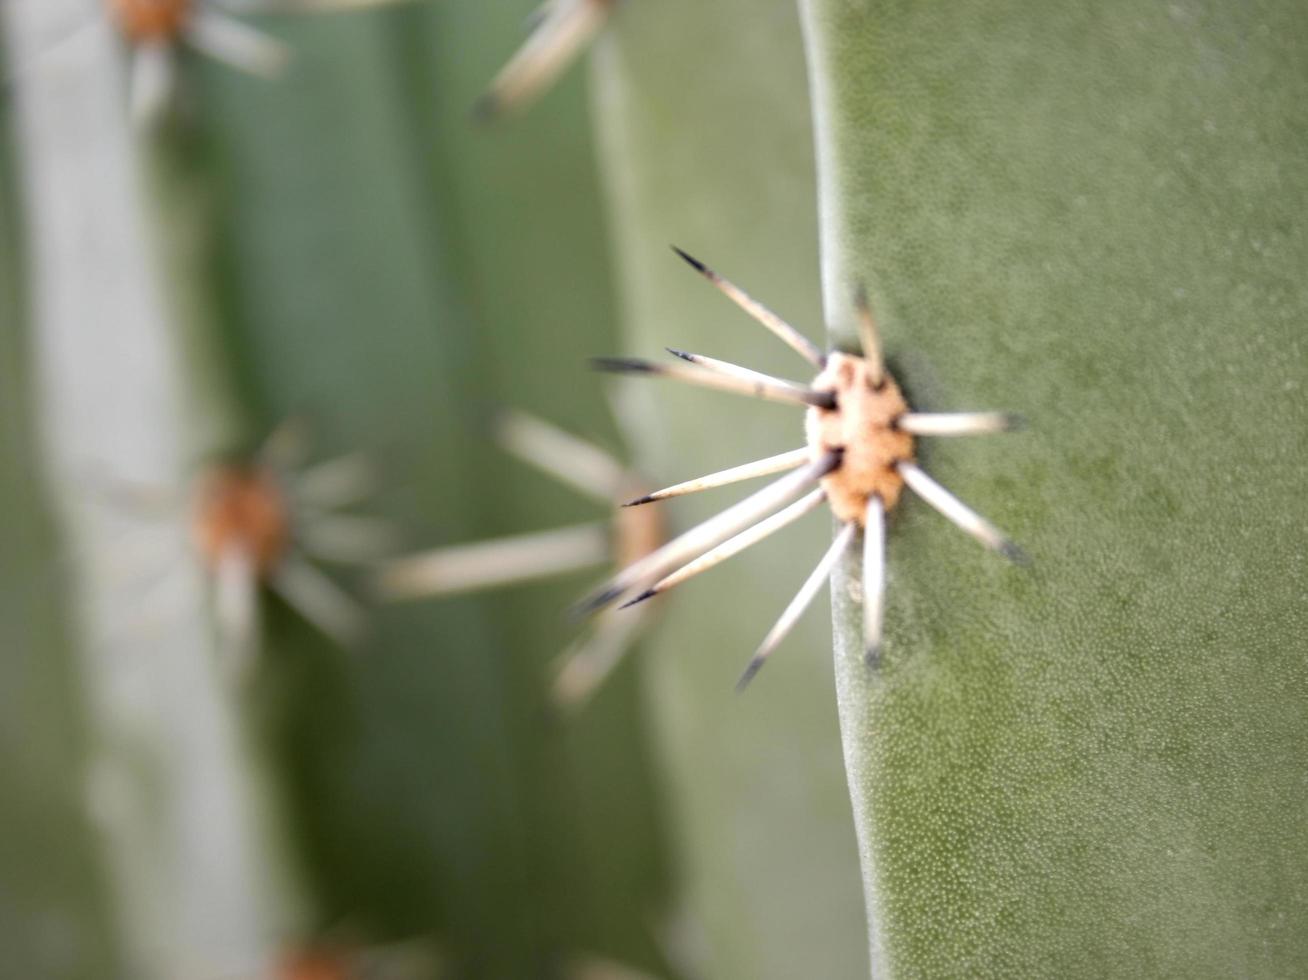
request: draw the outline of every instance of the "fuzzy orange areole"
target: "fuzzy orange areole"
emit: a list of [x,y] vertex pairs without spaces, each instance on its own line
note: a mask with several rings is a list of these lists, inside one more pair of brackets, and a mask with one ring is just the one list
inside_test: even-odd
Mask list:
[[276,976],[279,980],[346,980],[353,975],[349,962],[349,957],[338,951],[325,949],[306,948],[289,951],[283,954]]
[[226,464],[214,468],[202,478],[198,490],[193,532],[198,550],[209,565],[216,566],[222,556],[235,549],[250,556],[259,575],[266,575],[277,566],[289,545],[291,516],[283,491],[274,475],[265,469],[246,464]]
[[180,34],[190,16],[194,0],[108,0],[111,13],[125,36],[134,43],[153,41],[170,41]]
[[835,409],[809,408],[806,417],[806,434],[811,457],[815,462],[835,450],[843,451],[839,467],[820,480],[836,518],[863,526],[869,498],[876,493],[887,510],[896,504],[904,483],[894,465],[914,459],[914,437],[898,428],[896,422],[909,408],[895,381],[883,371],[880,385],[874,384],[868,361],[859,356],[834,352],[829,354],[824,368],[812,383],[813,390],[833,392],[836,396]]

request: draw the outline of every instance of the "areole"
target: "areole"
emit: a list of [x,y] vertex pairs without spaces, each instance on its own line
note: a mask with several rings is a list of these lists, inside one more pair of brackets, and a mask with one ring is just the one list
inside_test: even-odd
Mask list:
[[878,384],[870,364],[862,357],[834,352],[828,355],[826,366],[811,385],[815,391],[831,391],[836,397],[836,408],[809,407],[806,417],[806,431],[811,459],[815,461],[834,451],[841,451],[840,467],[820,480],[832,510],[839,519],[864,526],[869,496],[877,495],[887,510],[895,506],[905,482],[896,468],[899,463],[914,461],[913,436],[898,427],[898,419],[908,412],[908,406],[896,383],[883,371]]
[[599,610],[635,591],[625,606],[636,605],[720,563],[826,503],[843,527],[750,661],[737,686],[746,685],[808,607],[842,556],[852,549],[862,531],[865,654],[871,664],[880,656],[885,580],[886,516],[907,485],[915,494],[979,542],[1016,562],[1024,559],[1019,548],[915,465],[914,437],[986,434],[1016,429],[1019,418],[1004,412],[923,413],[912,411],[884,364],[876,325],[861,287],[856,295],[862,355],[822,350],[786,321],[696,259],[676,248],[677,253],[730,299],[820,371],[809,385],[770,376],[713,357],[667,348],[692,367],[627,358],[601,358],[594,363],[603,370],[668,377],[697,385],[806,408],[806,446],[665,488],[631,502],[633,506],[789,470],[786,475],[630,565],[579,605],[580,612]]
[[109,9],[124,35],[134,43],[172,41],[180,35],[193,10],[194,0],[108,0]]
[[259,577],[263,578],[274,570],[285,553],[291,538],[291,512],[284,491],[276,477],[268,468],[251,463],[229,463],[214,467],[201,478],[197,491],[197,504],[193,521],[193,535],[198,550],[207,565],[216,569],[224,554],[234,549],[247,555]]

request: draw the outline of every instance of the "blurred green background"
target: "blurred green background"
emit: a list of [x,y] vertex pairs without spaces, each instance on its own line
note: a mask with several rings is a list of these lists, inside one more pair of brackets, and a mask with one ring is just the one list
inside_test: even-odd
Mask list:
[[[609,385],[585,368],[586,357],[631,349],[615,293],[614,244],[635,240],[621,196],[622,121],[630,81],[603,78],[593,86],[600,118],[616,114],[604,159],[596,147],[581,65],[529,112],[485,126],[472,123],[468,109],[521,39],[531,3],[439,2],[366,13],[257,20],[295,50],[291,70],[271,84],[186,53],[180,114],[139,145],[143,220],[157,240],[145,253],[168,280],[163,348],[179,349],[184,475],[215,453],[250,449],[288,416],[307,421],[315,459],[363,449],[382,470],[382,488],[365,509],[394,520],[414,547],[460,543],[603,517],[594,505],[508,458],[490,439],[489,417],[504,404],[529,410],[634,462],[661,465],[671,479],[718,467],[718,446],[670,460],[658,447],[660,421],[624,396],[626,433],[612,416]],[[656,975],[778,975],[826,961],[831,976],[863,972],[861,901],[829,685],[821,657],[777,667],[784,680],[747,702],[729,696],[734,673],[794,578],[778,569],[768,593],[710,616],[709,632],[724,661],[710,673],[691,644],[730,576],[700,594],[696,612],[656,625],[671,663],[648,694],[641,661],[625,664],[577,717],[561,720],[546,699],[550,663],[578,633],[560,613],[590,580],[585,575],[482,595],[375,609],[365,651],[347,655],[269,596],[256,674],[236,692],[218,692],[252,745],[256,778],[273,787],[271,846],[294,882],[289,940],[343,937],[369,944],[424,936],[440,950],[450,975],[574,976],[576,961],[591,955]],[[6,648],[24,651],[4,687],[31,713],[5,744],[25,787],[7,802],[57,842],[68,869],[56,877],[29,867],[26,828],[5,872],[7,947],[26,975],[98,976],[146,968],[100,863],[82,803],[96,725],[78,723],[99,682],[76,653],[73,546],[56,538],[42,485],[32,333],[41,320],[23,294],[24,220],[18,184],[20,121],[7,103],[5,336],[8,402],[7,501],[33,516],[8,524],[7,590]],[[655,97],[661,114],[684,115],[685,176],[726,149],[735,161],[721,177],[757,169],[776,202],[752,257],[786,270],[816,325],[814,189],[797,11],[777,2],[734,61],[710,66],[699,84],[764,82],[752,104],[786,96],[783,134],[759,122],[752,143],[710,141],[718,125],[692,88]],[[776,441],[768,419],[716,401],[755,436],[730,448],[743,461]],[[631,37],[678,23],[636,7]],[[749,164],[753,154],[785,146],[776,178]],[[744,5],[706,20],[725,41]],[[808,644],[822,650],[826,626],[818,614],[806,626]],[[699,307],[710,323],[736,315],[710,301]],[[682,527],[716,503],[675,510]],[[33,746],[48,740],[57,763],[38,763]],[[701,218],[685,244],[710,248]],[[738,319],[742,355],[759,338]],[[673,267],[663,241],[648,241],[662,266]],[[684,276],[687,296],[705,300],[699,282]],[[61,587],[30,590],[41,576]]]
[[[260,20],[295,50],[290,72],[270,84],[187,53],[183,113],[146,147],[148,220],[160,228],[178,334],[187,337],[181,386],[198,391],[185,452],[193,466],[215,452],[249,448],[289,416],[307,421],[315,459],[363,449],[382,472],[382,488],[365,509],[394,519],[413,549],[606,517],[603,511],[509,458],[490,440],[490,416],[505,404],[529,410],[626,456],[601,385],[584,367],[585,357],[618,347],[609,264],[580,70],[531,114],[499,126],[474,126],[468,109],[519,42],[531,4],[436,3],[357,14]],[[304,883],[300,930],[379,942],[427,936],[457,975],[564,975],[572,958],[601,955],[665,976],[673,862],[636,672],[624,667],[586,711],[564,723],[545,700],[549,664],[579,632],[559,612],[589,580],[577,577],[498,593],[375,610],[366,649],[348,656],[272,599],[255,676],[228,700],[268,765],[289,833],[288,860]],[[4,523],[6,720],[6,839],[3,897],[7,976],[106,976],[142,968],[138,960],[114,968],[115,899],[105,901],[84,812],[87,736],[77,658],[69,648],[72,578],[41,496],[29,333],[35,320],[21,290],[24,253],[13,103],[6,104],[4,299],[5,503],[22,517]],[[34,842],[45,839],[59,857],[54,867],[31,865]]]

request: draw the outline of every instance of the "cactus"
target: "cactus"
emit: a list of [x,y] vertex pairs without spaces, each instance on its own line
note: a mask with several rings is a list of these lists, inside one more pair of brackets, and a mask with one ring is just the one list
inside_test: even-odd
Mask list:
[[[695,294],[660,248],[669,238],[709,261],[796,324],[826,323],[834,345],[857,349],[855,295],[867,287],[894,374],[917,409],[1015,407],[1033,423],[1021,437],[926,445],[931,471],[1023,542],[1035,562],[1027,573],[996,563],[911,498],[892,511],[886,641],[880,668],[865,666],[857,567],[835,585],[836,685],[866,900],[874,976],[1285,975],[1303,968],[1303,942],[1276,923],[1302,912],[1302,788],[1290,759],[1302,756],[1303,630],[1296,439],[1303,426],[1300,288],[1292,271],[1305,257],[1287,168],[1302,148],[1296,113],[1303,17],[1290,3],[1233,12],[1177,5],[1144,15],[1135,7],[877,5],[849,0],[806,0],[801,6],[816,144],[820,250],[791,200],[804,201],[803,126],[789,26],[741,6],[673,4],[629,21],[600,66],[597,88],[634,354],[669,342],[784,374],[792,361],[749,322]],[[711,685],[725,685],[818,553],[807,543],[801,570],[784,544],[740,563],[734,582],[696,583],[651,651],[691,835],[719,862],[698,893],[714,932],[715,976],[853,975],[854,966],[829,966],[802,907],[836,908],[803,893],[791,864],[820,832],[769,834],[767,851],[730,847],[723,836],[746,804],[777,816],[813,783],[778,751],[705,750],[707,725],[721,747],[772,683],[778,696],[753,744],[796,744],[806,731],[801,671],[778,656],[723,725]],[[663,390],[649,393],[650,436],[670,480],[721,465],[725,445],[745,459],[790,448],[797,438],[783,411]],[[754,881],[751,904],[732,891],[763,852],[782,881]],[[824,312],[811,309],[811,292],[820,257]],[[826,645],[817,625],[790,656]],[[714,643],[691,647],[712,614]]]
[[944,11],[807,0],[803,7],[816,100],[825,304],[832,330],[849,329],[848,278],[870,275],[888,313],[888,346],[902,351],[905,377],[921,403],[1002,401],[1028,411],[1032,433],[1000,449],[949,444],[932,462],[1020,535],[1036,560],[1030,575],[1013,575],[941,536],[928,515],[906,514],[892,560],[908,595],[891,600],[902,621],[884,671],[869,677],[852,659],[850,604],[836,604],[838,677],[845,746],[869,900],[874,970],[884,975],[1285,975],[1301,970],[1308,947],[1277,922],[1302,913],[1303,790],[1286,761],[1304,752],[1302,566],[1293,530],[1305,516],[1287,433],[1303,430],[1301,342],[1303,235],[1283,219],[1303,193],[1280,170],[1304,149],[1296,126],[1304,11],[1285,2],[1231,10],[1203,4],[1144,10],[1124,2],[1085,10],[1021,2]]
[[[704,934],[705,975],[728,977],[861,976],[867,973],[862,900],[831,686],[828,622],[813,608],[744,695],[731,690],[753,651],[825,549],[827,520],[814,514],[724,566],[668,592],[666,618],[649,641],[644,662],[662,757],[667,760],[675,822],[683,841],[689,908]],[[803,377],[794,353],[726,301],[668,249],[670,243],[707,262],[818,342],[822,337],[812,140],[797,11],[732,0],[708,5],[686,2],[632,3],[620,9],[613,38],[595,51],[592,90],[626,336],[614,353],[657,357],[666,345],[695,350],[784,377]],[[624,387],[640,425],[649,470],[667,484],[791,449],[804,442],[802,419],[795,409],[634,379]],[[731,487],[657,504],[680,529],[712,515],[745,492]]]
[[[561,522],[579,520],[578,503],[527,480],[489,444],[483,424],[500,404],[549,409],[550,416],[614,445],[601,391],[572,384],[568,374],[601,342],[553,339],[582,323],[599,335],[612,328],[595,191],[573,171],[589,166],[576,86],[504,139],[529,147],[549,138],[572,164],[545,175],[496,132],[470,130],[466,113],[518,28],[513,12],[426,8],[256,22],[295,53],[281,79],[253,79],[183,56],[174,116],[149,134],[129,126],[120,53],[90,4],[15,7],[6,24],[19,117],[71,68],[97,99],[96,126],[73,142],[95,160],[112,148],[117,185],[64,164],[57,142],[14,130],[23,174],[64,181],[58,195],[95,195],[80,217],[116,241],[129,228],[134,247],[118,250],[118,278],[63,272],[57,290],[93,314],[60,322],[86,339],[117,338],[115,375],[95,343],[49,344],[41,312],[56,286],[33,298],[31,318],[6,299],[6,345],[35,347],[20,372],[39,393],[30,431],[47,461],[63,450],[44,418],[69,392],[68,373],[34,372],[58,354],[95,379],[80,419],[79,461],[111,404],[181,393],[122,424],[165,456],[156,474],[107,455],[116,478],[178,486],[209,453],[247,447],[289,416],[305,419],[319,453],[368,449],[383,483],[369,507],[404,529],[416,546],[523,529],[520,510]],[[185,662],[210,673],[201,690],[248,757],[231,762],[229,791],[210,783],[223,807],[263,795],[263,773],[273,773],[293,840],[251,823],[245,849],[260,872],[280,866],[302,893],[283,906],[276,884],[247,879],[241,892],[251,954],[241,957],[229,930],[219,954],[168,922],[201,902],[203,878],[145,847],[68,850],[68,878],[78,872],[84,973],[102,976],[116,947],[131,975],[262,975],[283,944],[317,936],[365,943],[418,936],[450,962],[501,977],[598,957],[658,965],[665,872],[632,675],[616,678],[603,703],[565,727],[549,713],[548,664],[573,636],[555,613],[577,582],[541,592],[485,601],[377,612],[357,653],[340,650],[280,604],[268,602],[258,657],[244,686],[229,688],[213,649],[198,646]],[[23,219],[6,232],[22,245],[35,292],[46,287],[52,217],[22,188]],[[205,827],[230,834],[232,821],[161,805],[167,820],[119,820],[135,841],[156,845]],[[85,660],[104,626],[72,638],[80,684],[63,695],[73,718],[112,684]],[[56,510],[73,577],[94,576],[86,551],[140,538],[136,525],[85,545],[86,530]],[[117,793],[139,809],[176,798],[185,773],[155,769]],[[556,219],[531,231],[502,197],[504,185],[545,192]],[[88,761],[79,755],[66,783],[45,777],[67,795],[66,826],[84,821]],[[32,949],[32,976],[72,972],[34,925],[19,949]],[[68,725],[89,757],[115,749],[94,717]],[[150,316],[130,315],[103,301],[110,284],[130,295],[149,293]],[[71,508],[90,506],[73,464],[51,479]],[[188,885],[171,905],[143,892],[154,877]],[[210,637],[203,608],[178,613],[178,628]],[[489,38],[476,65],[456,57],[476,30]],[[147,738],[156,753],[183,740],[159,730]],[[173,553],[186,554],[184,524],[167,532]],[[123,199],[144,151],[142,190]],[[86,114],[72,109],[58,123],[76,129]],[[540,253],[565,242],[552,271]],[[26,32],[18,17],[40,16],[41,30]],[[518,255],[501,246],[508,228],[517,235]],[[216,870],[233,875],[249,862],[228,861]],[[501,175],[499,191],[481,181],[489,169]],[[177,725],[199,724],[178,704]],[[110,897],[95,905],[97,877]]]
[[[249,77],[180,51],[168,98],[131,123],[127,49],[93,0],[16,0],[0,9],[9,82],[0,159],[0,404],[11,448],[0,462],[0,677],[6,696],[0,946],[22,976],[265,977],[406,953],[405,976],[580,977],[1291,976],[1305,972],[1305,914],[1303,444],[1302,127],[1304,14],[1288,0],[1247,5],[871,4],[868,0],[568,2],[532,23],[576,41],[558,60],[504,73],[532,4],[442,0],[316,17],[266,16],[242,3],[242,22],[286,57],[276,78]],[[492,434],[504,407],[532,413],[633,463],[659,488],[795,449],[806,441],[799,408],[623,380],[607,390],[585,359],[632,371],[667,344],[809,383],[794,354],[704,284],[667,245],[704,259],[824,347],[857,351],[865,296],[895,381],[915,412],[1015,410],[1031,423],[1021,435],[916,442],[921,467],[1013,536],[1033,561],[1015,569],[954,532],[911,491],[888,509],[884,642],[870,664],[859,565],[837,564],[832,619],[810,610],[741,696],[731,686],[830,542],[831,524],[806,496],[741,558],[667,591],[648,636],[586,705],[564,718],[549,697],[556,657],[585,631],[559,614],[596,584],[584,577],[394,606],[369,602],[375,569],[325,569],[368,613],[358,642],[339,643],[269,593],[246,670],[231,672],[183,490],[213,454],[248,450],[290,418],[307,427],[315,458],[361,450],[375,487],[355,508],[399,531],[400,554],[598,520],[604,512],[505,457]],[[717,487],[645,504],[683,531],[744,494]],[[590,39],[589,121],[576,58]],[[772,386],[779,400],[815,404],[813,391]],[[297,521],[259,554],[271,567]]]
[[[170,243],[177,270],[191,257],[185,210],[162,155],[157,170],[134,142],[117,99],[122,77],[109,34],[99,33],[74,50],[49,52],[41,46],[58,26],[95,14],[94,8],[73,1],[15,8],[8,22],[14,63],[34,66],[21,80],[17,124],[29,247],[31,342],[44,471],[69,564],[61,613],[67,619],[86,703],[86,756],[79,761],[84,780],[79,793],[102,846],[125,971],[140,977],[262,972],[271,968],[277,933],[296,929],[294,886],[276,845],[274,805],[222,688],[200,568],[188,556],[186,512],[168,505],[144,519],[116,498],[118,486],[185,487],[187,410],[179,380],[189,336],[167,312],[162,264],[155,259],[152,235]],[[226,429],[226,406],[210,398],[196,436]],[[144,200],[153,175],[160,199],[176,206],[156,230]]]

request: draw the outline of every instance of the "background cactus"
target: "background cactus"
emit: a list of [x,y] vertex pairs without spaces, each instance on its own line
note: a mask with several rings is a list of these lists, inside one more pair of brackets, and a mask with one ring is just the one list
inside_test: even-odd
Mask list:
[[[656,976],[853,977],[876,976],[1289,976],[1303,973],[1305,652],[1302,144],[1307,20],[1289,0],[1249,5],[878,5],[852,0],[624,3],[590,57],[589,110],[579,70],[525,114],[475,127],[468,113],[514,48],[530,4],[443,0],[366,13],[251,20],[295,51],[289,71],[271,82],[184,57],[180,112],[149,137],[129,128],[120,53],[91,0],[22,0],[3,8],[10,83],[0,161],[0,408],[7,444],[0,466],[0,686],[4,692],[0,942],[14,976],[213,976],[269,970],[286,944],[321,937],[370,945],[418,937],[450,976],[574,975],[598,956]],[[413,549],[600,518],[595,508],[499,452],[484,423],[508,403],[609,446],[665,484],[794,447],[803,435],[791,409],[645,383],[619,385],[624,444],[588,355],[655,355],[667,343],[797,377],[793,355],[683,267],[669,243],[702,257],[817,339],[848,344],[855,285],[871,292],[892,368],[916,408],[1014,408],[1033,423],[1025,435],[927,446],[930,470],[1020,540],[1035,562],[1023,573],[984,553],[913,499],[893,514],[885,663],[871,674],[859,662],[860,613],[838,584],[834,632],[816,609],[742,698],[730,692],[744,662],[829,540],[820,515],[673,593],[643,652],[571,721],[549,708],[549,664],[575,633],[560,615],[588,578],[375,610],[359,650],[340,650],[280,603],[267,602],[259,659],[244,685],[223,677],[182,510],[144,521],[120,511],[84,472],[86,461],[178,490],[211,454],[248,448],[290,416],[308,420],[317,457],[363,448],[382,476],[367,511],[393,521]],[[661,505],[684,528],[738,495],[723,490]],[[168,558],[124,577],[120,564],[145,536]],[[174,604],[154,606],[152,574]]]

